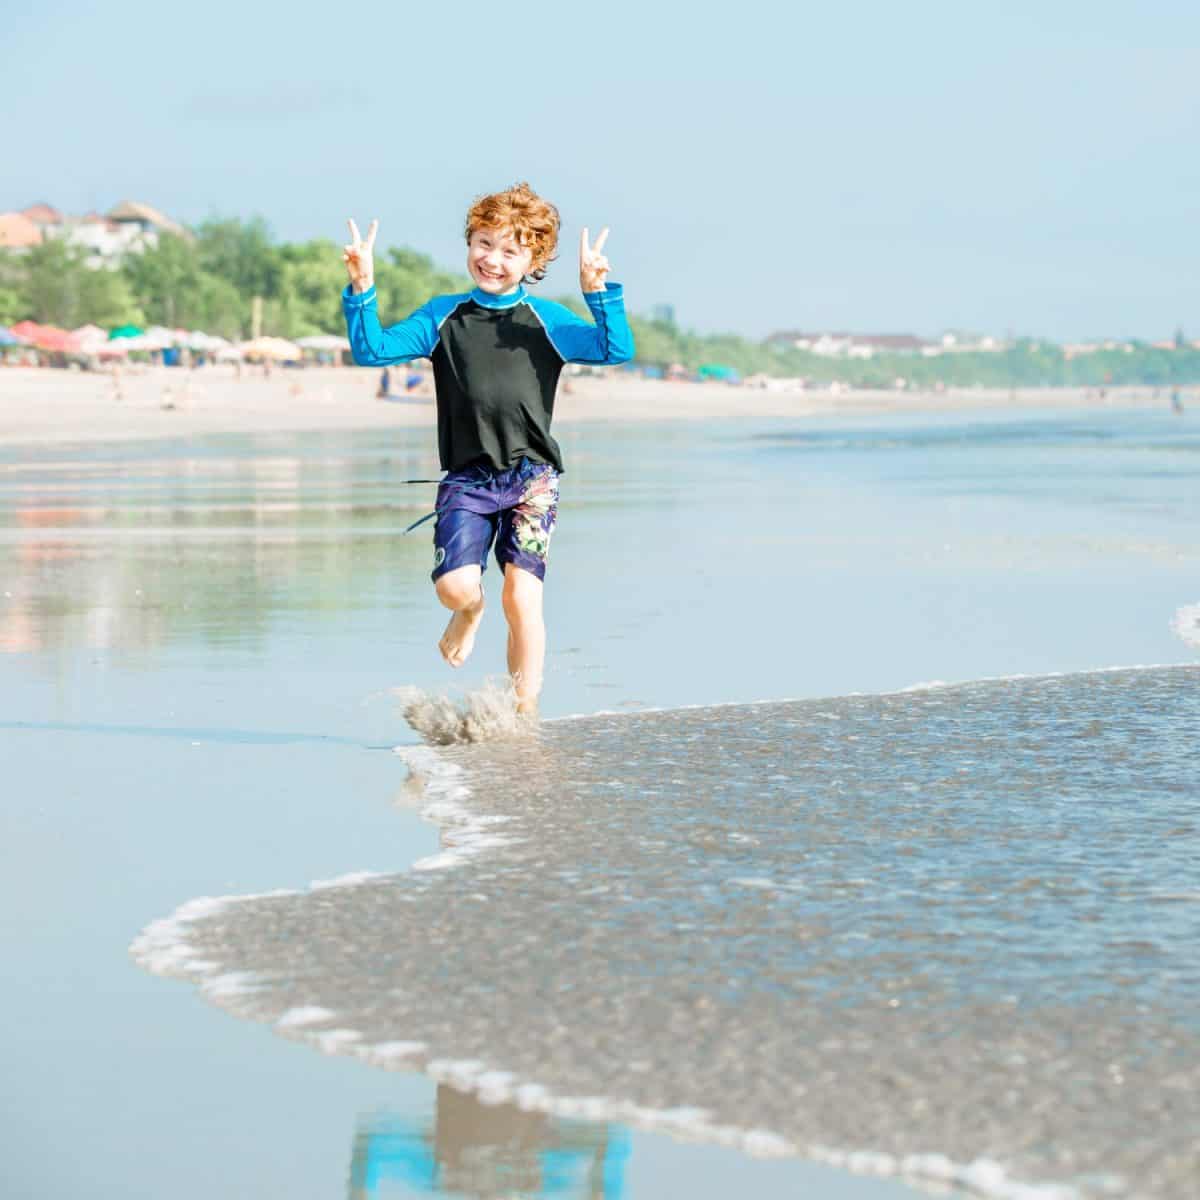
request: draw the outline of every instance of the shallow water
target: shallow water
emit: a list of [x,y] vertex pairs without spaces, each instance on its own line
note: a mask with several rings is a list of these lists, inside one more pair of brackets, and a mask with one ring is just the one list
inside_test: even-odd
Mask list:
[[[243,1190],[326,1196],[346,1189],[353,1149],[370,1130],[407,1131],[420,1140],[438,1124],[436,1090],[425,1081],[315,1054],[228,1019],[131,966],[124,949],[142,926],[193,896],[261,892],[360,871],[394,873],[437,847],[434,829],[420,820],[390,747],[410,739],[393,688],[442,689],[448,678],[433,646],[445,620],[429,596],[427,538],[399,532],[424,511],[432,489],[401,482],[436,473],[425,433],[196,439],[188,442],[0,451],[0,644],[8,701],[0,725],[7,798],[0,810],[4,940],[11,979],[0,1013],[21,1041],[8,1047],[2,1178],[15,1194],[158,1195],[169,1164],[194,1163],[171,1187],[182,1197]],[[915,683],[1141,663],[1196,663],[1197,435],[1191,418],[1119,413],[874,419],[562,429],[569,468],[546,601],[551,630],[546,714],[884,691]],[[797,1176],[795,1163],[751,1161],[719,1147],[682,1146],[609,1125],[633,1147],[622,1168],[623,1195],[654,1197],[685,1180],[690,1194],[866,1194],[871,1181]],[[473,690],[503,667],[502,627],[490,620],[458,686]]]

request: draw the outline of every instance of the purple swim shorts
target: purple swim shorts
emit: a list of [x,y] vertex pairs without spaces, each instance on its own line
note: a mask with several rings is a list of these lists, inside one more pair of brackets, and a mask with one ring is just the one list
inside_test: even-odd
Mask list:
[[559,493],[558,474],[552,466],[525,458],[499,473],[481,465],[449,472],[439,484],[436,501],[437,516],[434,528],[434,581],[447,572],[466,565],[478,565],[486,571],[487,556],[494,543],[494,555],[502,571],[509,562],[544,579],[550,539],[555,526]]

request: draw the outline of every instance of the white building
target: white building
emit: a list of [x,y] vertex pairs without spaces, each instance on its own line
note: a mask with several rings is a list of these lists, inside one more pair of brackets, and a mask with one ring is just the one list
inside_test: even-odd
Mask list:
[[[44,236],[60,238],[86,251],[88,265],[94,268],[116,269],[127,254],[140,252],[156,245],[160,236],[167,233],[190,239],[192,235],[188,230],[148,205],[133,201],[124,201],[104,215],[93,212],[77,217],[54,213],[55,220],[48,220],[40,226]],[[47,206],[37,206],[51,212]]]

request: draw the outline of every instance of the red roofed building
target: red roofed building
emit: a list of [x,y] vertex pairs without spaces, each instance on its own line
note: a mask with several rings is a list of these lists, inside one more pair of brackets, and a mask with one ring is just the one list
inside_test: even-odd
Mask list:
[[41,244],[43,238],[42,229],[23,213],[0,213],[0,249],[22,249]]
[[39,203],[22,210],[21,214],[40,227],[63,224],[63,215],[53,207],[45,203]]

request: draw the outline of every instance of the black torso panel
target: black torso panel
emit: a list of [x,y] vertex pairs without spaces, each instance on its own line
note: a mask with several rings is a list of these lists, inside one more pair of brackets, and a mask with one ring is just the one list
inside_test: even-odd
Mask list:
[[563,470],[559,448],[549,432],[556,389],[564,362],[529,304],[494,310],[469,299],[454,309],[442,324],[432,358],[437,394],[439,451],[443,469],[454,470],[476,462],[500,471],[525,456]]

